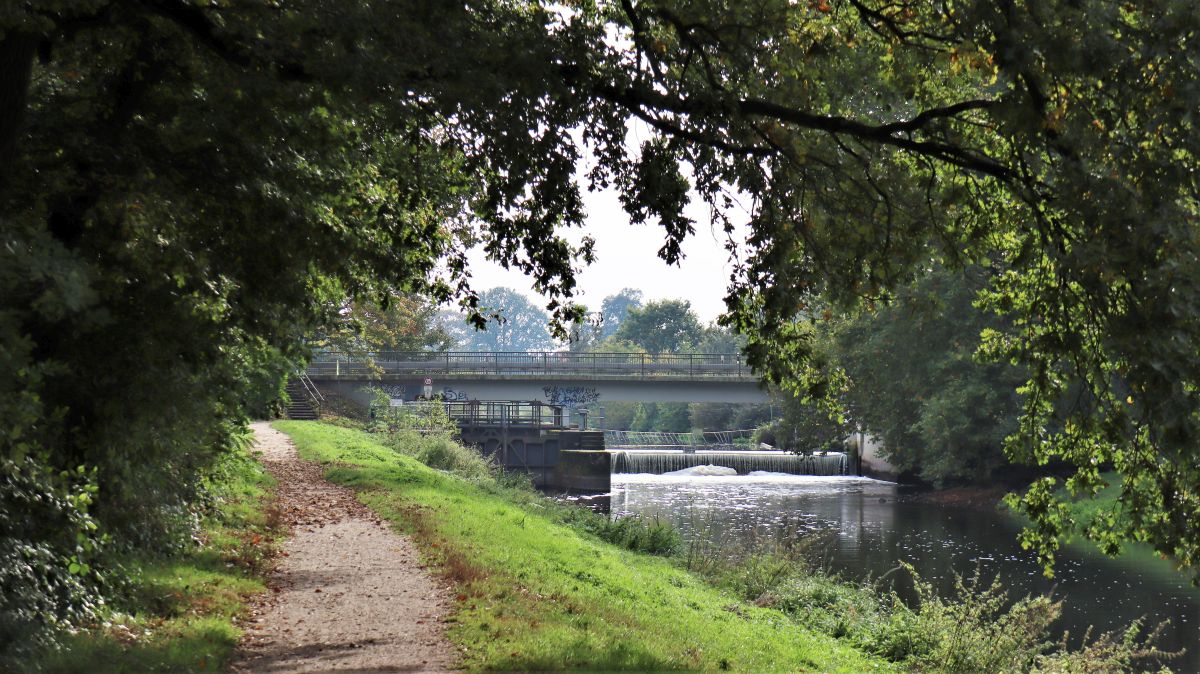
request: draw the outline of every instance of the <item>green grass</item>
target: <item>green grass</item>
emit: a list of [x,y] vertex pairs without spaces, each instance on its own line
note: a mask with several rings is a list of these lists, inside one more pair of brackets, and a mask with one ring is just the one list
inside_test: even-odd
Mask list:
[[117,560],[122,573],[128,574],[126,596],[108,611],[103,623],[66,637],[61,650],[47,655],[36,666],[47,672],[69,673],[216,672],[226,669],[242,633],[233,621],[244,614],[247,597],[267,590],[262,581],[276,530],[268,504],[272,480],[257,462],[245,456],[228,459],[212,479],[211,492],[216,498],[201,526],[203,543],[187,553],[169,556],[137,555]]
[[329,479],[358,489],[360,498],[380,515],[413,537],[430,562],[457,585],[456,609],[448,636],[465,651],[463,665],[469,670],[617,670],[854,671],[888,670],[894,666],[869,656],[836,639],[806,629],[778,610],[754,606],[663,559],[625,550],[558,523],[533,500],[521,501],[484,481],[471,482],[425,466],[413,458],[386,448],[365,432],[312,422],[278,422],[275,427],[293,437],[303,458],[327,463]]

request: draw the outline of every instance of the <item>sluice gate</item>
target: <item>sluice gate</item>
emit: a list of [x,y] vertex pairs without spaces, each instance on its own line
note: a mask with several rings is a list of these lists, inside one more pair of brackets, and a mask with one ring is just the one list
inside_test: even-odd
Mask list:
[[801,475],[834,476],[849,474],[849,461],[846,454],[838,452],[810,455],[802,455],[781,451],[670,451],[610,450],[612,457],[612,473],[662,474],[694,467],[711,465],[732,468],[742,475],[757,471]]

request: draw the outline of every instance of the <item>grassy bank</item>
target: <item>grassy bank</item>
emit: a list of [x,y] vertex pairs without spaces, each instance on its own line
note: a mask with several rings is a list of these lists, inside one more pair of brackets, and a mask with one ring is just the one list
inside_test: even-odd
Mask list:
[[464,666],[470,669],[532,670],[575,669],[790,671],[808,670],[861,672],[893,668],[837,639],[806,628],[776,609],[755,606],[662,558],[627,551],[563,524],[550,508],[532,499],[521,501],[504,489],[466,480],[429,467],[380,444],[377,437],[359,431],[310,422],[279,422],[277,427],[294,438],[302,457],[329,463],[329,479],[358,489],[362,500],[382,516],[412,534],[431,561],[458,585],[457,608],[449,637],[465,650]]
[[116,588],[119,597],[106,611],[102,623],[68,636],[59,651],[47,655],[31,668],[51,672],[100,674],[122,672],[220,672],[226,668],[242,633],[235,621],[244,614],[247,597],[267,590],[263,583],[271,544],[277,530],[269,506],[272,482],[259,463],[245,455],[228,458],[211,478],[208,493],[213,497],[201,520],[199,543],[187,551],[168,555],[133,554],[115,561],[120,579]]

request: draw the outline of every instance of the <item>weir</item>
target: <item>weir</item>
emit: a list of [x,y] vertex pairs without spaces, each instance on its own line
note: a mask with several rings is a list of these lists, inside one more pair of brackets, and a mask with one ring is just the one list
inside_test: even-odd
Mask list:
[[742,475],[757,471],[805,475],[828,476],[846,475],[850,472],[848,458],[844,453],[834,452],[807,456],[781,451],[674,451],[610,450],[612,473],[628,473],[661,474],[698,466],[713,465],[735,469]]

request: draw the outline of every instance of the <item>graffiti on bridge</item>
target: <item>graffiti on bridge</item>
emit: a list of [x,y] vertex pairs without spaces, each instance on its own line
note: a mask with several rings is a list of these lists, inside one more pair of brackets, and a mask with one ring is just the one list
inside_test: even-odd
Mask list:
[[464,391],[457,391],[454,389],[448,387],[443,389],[441,396],[444,401],[465,401],[469,400],[468,394]]
[[381,384],[380,387],[390,399],[405,399],[406,389],[405,385],[385,384]]
[[571,407],[593,403],[599,401],[600,396],[594,387],[578,387],[552,385],[543,387],[545,397],[549,403]]

